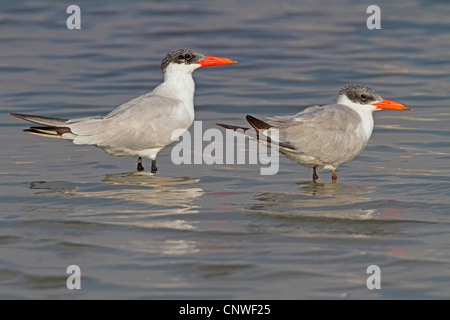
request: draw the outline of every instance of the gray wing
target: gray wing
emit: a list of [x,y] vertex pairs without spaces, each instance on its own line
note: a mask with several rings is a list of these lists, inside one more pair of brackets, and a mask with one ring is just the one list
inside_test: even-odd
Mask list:
[[175,128],[188,129],[192,123],[192,119],[181,112],[183,102],[179,100],[156,94],[149,93],[132,100],[120,106],[104,117],[98,117],[75,119],[69,120],[65,125],[70,128],[72,134],[63,134],[63,138],[73,139],[75,144],[87,144],[96,145],[103,148],[140,150],[158,148],[166,146],[172,143],[174,138],[171,136]]
[[279,141],[290,145],[294,147],[296,152],[316,157],[326,163],[339,165],[349,161],[358,155],[364,148],[366,143],[356,132],[361,119],[357,113],[344,105],[336,105],[318,106],[312,106],[293,116],[281,116],[269,118],[268,123],[279,130]]

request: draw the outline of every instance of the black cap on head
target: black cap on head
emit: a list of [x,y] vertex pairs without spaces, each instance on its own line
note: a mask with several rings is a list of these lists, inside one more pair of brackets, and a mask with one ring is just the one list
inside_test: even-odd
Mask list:
[[170,63],[185,64],[192,64],[197,62],[205,58],[203,54],[195,52],[191,50],[187,49],[177,49],[168,53],[163,59],[161,63],[161,70],[163,74]]
[[363,104],[364,105],[368,105],[378,101],[382,101],[382,99],[375,91],[368,87],[361,85],[347,85],[343,87],[339,93],[339,96],[346,95],[348,99],[355,103]]

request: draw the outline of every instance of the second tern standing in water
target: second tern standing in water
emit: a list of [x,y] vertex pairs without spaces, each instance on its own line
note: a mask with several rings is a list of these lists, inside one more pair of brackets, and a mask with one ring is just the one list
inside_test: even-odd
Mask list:
[[[336,104],[320,106],[312,106],[292,116],[277,116],[269,118],[267,123],[247,114],[246,118],[253,129],[223,124],[217,125],[230,129],[236,130],[241,129],[247,134],[258,138],[261,134],[267,137],[266,141],[275,141],[278,145],[279,151],[287,156],[291,160],[313,168],[313,180],[317,180],[316,166],[320,166],[333,171],[332,176],[333,183],[337,181],[337,175],[336,170],[339,166],[352,160],[364,150],[371,136],[374,127],[373,112],[381,109],[410,110],[412,109],[400,103],[382,98],[374,91],[366,86],[356,85],[347,85],[339,93]],[[273,129],[277,130],[276,134]]]

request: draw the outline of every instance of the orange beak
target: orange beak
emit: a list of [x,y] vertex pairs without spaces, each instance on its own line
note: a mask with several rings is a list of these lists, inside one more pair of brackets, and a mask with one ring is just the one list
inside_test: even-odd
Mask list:
[[219,65],[228,64],[237,63],[237,61],[222,57],[214,56],[206,56],[205,59],[201,60],[195,63],[201,65],[202,67],[215,65]]
[[381,102],[371,104],[377,107],[377,109],[385,109],[404,110],[412,110],[412,109],[398,102],[390,100],[385,99]]

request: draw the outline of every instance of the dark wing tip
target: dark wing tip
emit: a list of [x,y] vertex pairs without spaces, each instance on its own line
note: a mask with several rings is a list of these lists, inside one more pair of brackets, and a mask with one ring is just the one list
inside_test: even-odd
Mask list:
[[237,126],[225,124],[217,123],[215,124],[217,125],[224,128],[234,130],[234,131],[239,130],[243,130],[244,132],[250,129],[248,128]]
[[24,119],[26,119],[24,118],[28,116],[29,115],[15,113],[8,113],[9,115],[17,118]]
[[[256,130],[258,139],[259,141],[259,130],[265,130],[274,127],[269,124],[250,115],[246,116],[247,121],[251,124],[254,129]],[[279,146],[287,149],[296,150],[296,148],[289,143],[287,142],[276,142]],[[268,135],[267,137],[266,136],[268,144],[273,144],[270,137]]]
[[215,124],[218,126],[223,127],[228,129],[230,126],[230,125],[218,123]]
[[246,119],[252,127],[256,129],[256,130],[265,129],[270,129],[272,126],[269,124],[250,115],[246,115]]
[[40,127],[30,127],[29,129],[25,129],[22,131],[29,133],[37,134],[47,136],[56,136],[61,137],[63,134],[68,133],[72,133],[69,127],[56,127],[46,126],[42,126]]
[[41,119],[44,120],[53,120],[57,121],[64,122],[68,121],[70,119],[51,117],[43,116],[39,116],[27,114],[11,113],[9,113],[9,115],[28,121],[38,123],[42,123],[39,121],[34,121],[37,120]]

